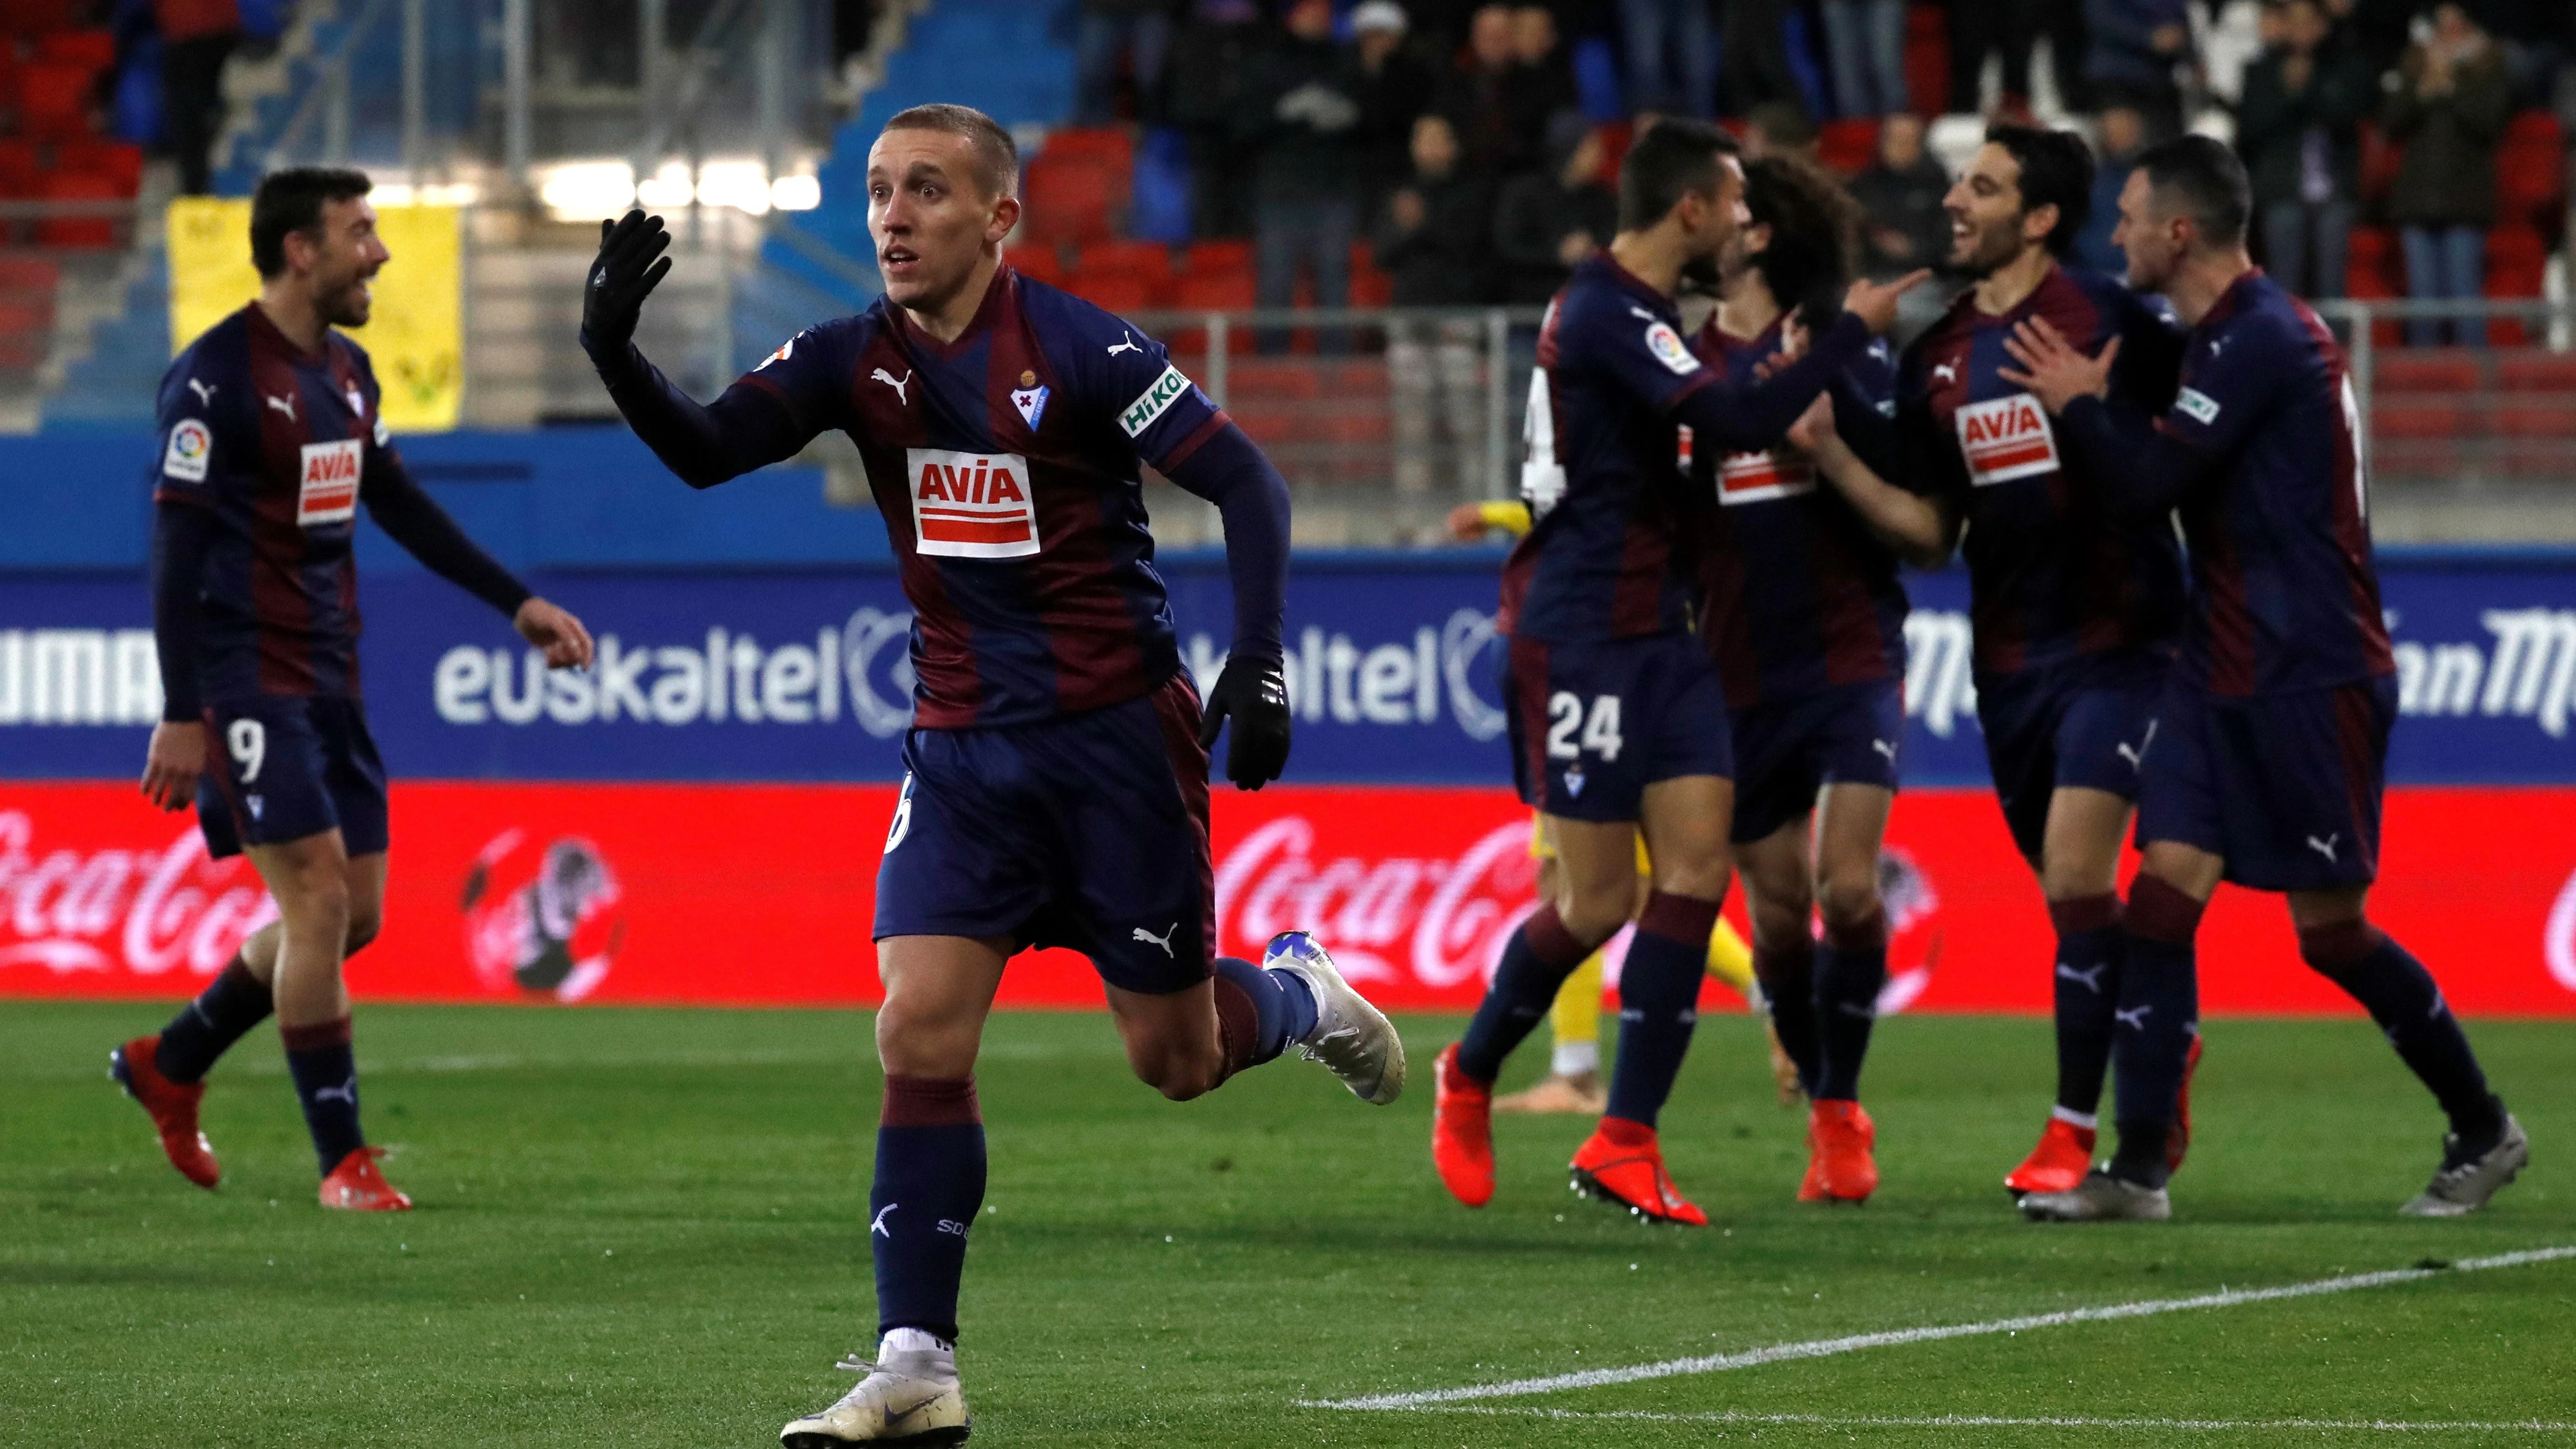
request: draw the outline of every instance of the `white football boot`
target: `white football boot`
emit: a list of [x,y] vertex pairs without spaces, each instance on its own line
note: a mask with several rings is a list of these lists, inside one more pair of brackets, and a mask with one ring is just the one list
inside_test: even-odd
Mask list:
[[2087,1174],[2075,1187],[2063,1192],[2026,1194],[2019,1199],[2019,1208],[2028,1219],[2042,1222],[2163,1221],[2171,1218],[2170,1198],[2164,1187],[2150,1188],[2125,1180],[2098,1166]]
[[[844,1445],[949,1446],[965,1444],[972,1429],[955,1364],[953,1346],[913,1347],[912,1343],[939,1341],[922,1331],[898,1329],[887,1335],[874,1363],[849,1357],[834,1366],[864,1375],[859,1385],[827,1409],[785,1425],[780,1436],[784,1449],[834,1449]],[[907,1346],[896,1348],[897,1335],[905,1336]]]
[[1399,1035],[1385,1016],[1347,983],[1323,947],[1304,931],[1287,931],[1273,937],[1263,953],[1262,968],[1294,974],[1307,985],[1318,1009],[1314,1032],[1295,1044],[1303,1057],[1322,1062],[1359,1098],[1374,1105],[1389,1105],[1400,1096],[1406,1081],[1406,1056]]
[[2484,1152],[2471,1155],[2456,1134],[2446,1134],[2444,1161],[2425,1190],[2399,1210],[2405,1215],[2423,1217],[2463,1216],[2484,1207],[2495,1194],[2512,1182],[2529,1160],[2528,1136],[2517,1120],[2507,1114],[2500,1138]]

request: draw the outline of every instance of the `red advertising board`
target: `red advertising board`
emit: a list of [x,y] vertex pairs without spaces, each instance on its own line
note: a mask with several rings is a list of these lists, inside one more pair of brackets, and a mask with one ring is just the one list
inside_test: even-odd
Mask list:
[[[864,1005],[878,993],[869,938],[875,869],[896,792],[883,785],[494,784],[422,782],[394,787],[394,846],[385,933],[349,967],[361,999]],[[1218,791],[1214,829],[1223,949],[1242,954],[1289,926],[1315,930],[1362,989],[1391,1008],[1465,1010],[1532,895],[1526,813],[1501,790],[1273,787],[1254,795]],[[191,818],[153,812],[127,783],[0,784],[0,997],[169,997],[191,993],[270,912],[246,864],[206,861]],[[2576,1017],[2576,789],[2419,788],[2392,792],[2376,918],[2433,966],[2454,1006],[2469,1014]],[[1900,797],[1891,832],[1892,981],[1882,1005],[1899,1010],[2045,1012],[2050,932],[2037,892],[1984,791],[1918,790]],[[2202,1003],[2213,1014],[2349,1012],[2350,1003],[2300,964],[2278,899],[2224,888],[2202,931]],[[1002,992],[1006,1005],[1081,1007],[1100,1002],[1099,986],[1081,957],[1046,951],[1015,962]]]

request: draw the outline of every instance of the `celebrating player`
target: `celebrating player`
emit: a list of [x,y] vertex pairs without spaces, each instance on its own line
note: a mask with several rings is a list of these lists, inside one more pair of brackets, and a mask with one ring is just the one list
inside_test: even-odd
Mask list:
[[[887,292],[864,312],[803,331],[704,407],[670,385],[631,344],[640,304],[670,267],[660,220],[635,212],[604,228],[582,338],[622,413],[676,474],[701,489],[790,456],[822,430],[844,429],[860,450],[915,610],[916,723],[905,741],[906,778],[884,850],[874,931],[887,999],[875,1022],[886,1077],[871,1204],[881,1348],[850,1395],[781,1432],[788,1446],[961,1442],[968,1423],[953,1350],[964,1250],[984,1193],[986,1146],[971,1073],[1006,958],[1029,944],[1069,945],[1096,964],[1135,1075],[1176,1101],[1195,1097],[1298,1044],[1370,1103],[1393,1102],[1405,1082],[1403,1049],[1387,1020],[1346,985],[1321,947],[1294,931],[1269,942],[1264,967],[1217,956],[1208,817],[1209,746],[1231,718],[1227,776],[1253,790],[1282,772],[1291,740],[1280,640],[1289,520],[1285,480],[1151,339],[1097,308],[1010,270],[1000,244],[1020,218],[1017,149],[993,119],[964,107],[930,104],[892,116],[869,154],[869,219]],[[1234,588],[1235,639],[1205,710],[1180,659],[1141,499],[1140,459],[1221,509]]]
[[1733,799],[1722,687],[1689,624],[1694,587],[1682,525],[1688,484],[1676,465],[1679,425],[1721,449],[1767,448],[1892,317],[1904,284],[1852,288],[1849,316],[1822,330],[1811,352],[1758,389],[1736,389],[1688,350],[1673,297],[1686,271],[1707,268],[1743,220],[1743,176],[1732,140],[1707,124],[1664,120],[1639,138],[1620,168],[1619,230],[1607,251],[1580,263],[1543,322],[1527,411],[1522,489],[1536,523],[1505,564],[1499,628],[1509,638],[1506,689],[1516,783],[1559,849],[1559,889],[1516,930],[1463,1040],[1443,1051],[1437,1072],[1433,1156],[1444,1185],[1470,1207],[1489,1202],[1495,1185],[1490,1126],[1492,1084],[1507,1054],[1532,1030],[1569,974],[1627,921],[1634,903],[1634,859],[1642,827],[1653,879],[1622,974],[1621,1044],[1602,1122],[1571,1163],[1577,1187],[1651,1220],[1705,1224],[1663,1168],[1655,1127],[1692,1035],[1705,952],[1729,872],[1725,837]]
[[[2012,378],[2005,343],[2016,324],[2038,317],[2090,349],[2123,341],[2112,384],[2130,405],[2152,413],[2171,398],[2175,331],[2121,284],[2059,264],[2085,220],[2093,163],[2074,134],[1999,125],[1948,194],[1954,264],[1978,279],[1905,354],[1893,437],[1866,415],[1822,420],[1812,441],[1821,471],[1912,561],[1934,568],[1963,544],[1971,582],[1977,705],[1996,791],[2015,843],[2038,877],[2057,935],[2054,970],[2057,1100],[2037,1147],[2004,1180],[2014,1194],[2071,1189],[2090,1165],[2121,988],[2123,946],[2116,890],[2120,852],[2183,607],[2182,567],[2170,525],[2159,516],[2118,516],[2077,462],[2064,458],[2043,408]],[[1892,486],[1835,433],[1839,427],[1909,486]],[[2178,1166],[2189,1117],[2178,1105],[2172,1155]]]
[[275,1011],[291,1076],[319,1158],[323,1207],[404,1210],[411,1200],[387,1184],[360,1129],[344,959],[374,939],[381,919],[388,846],[386,780],[360,704],[353,538],[358,504],[422,563],[496,608],[557,668],[590,664],[592,643],[578,619],[533,594],[469,540],[408,474],[380,416],[378,384],[365,351],[334,328],[364,326],[371,312],[370,282],[388,261],[363,173],[299,168],[267,175],[253,199],[249,240],[261,294],[189,345],[163,376],[157,408],[164,443],[155,479],[154,620],[165,711],[150,740],[143,793],[169,811],[195,804],[210,856],[246,854],[277,905],[278,918],[252,934],[207,990],[158,1033],[127,1042],[111,1053],[113,1075],[150,1113],[173,1166],[201,1187],[215,1187],[220,1169],[197,1125],[204,1076],[226,1049]]
[[[1747,894],[1756,968],[1778,1037],[1809,1098],[1809,1164],[1797,1197],[1808,1202],[1864,1202],[1877,1186],[1873,1122],[1858,1102],[1858,1082],[1886,973],[1887,917],[1879,892],[1879,858],[1898,780],[1907,600],[1896,578],[1897,560],[1836,491],[1818,489],[1810,461],[1795,447],[1722,453],[1687,443],[1702,527],[1698,550],[1704,641],[1724,683],[1736,768],[1731,841]],[[1858,248],[1859,208],[1827,173],[1789,157],[1765,157],[1745,165],[1748,221],[1719,254],[1719,304],[1694,343],[1699,357],[1743,388],[1783,352],[1797,323],[1830,324]],[[1852,408],[1892,407],[1893,367],[1882,340],[1834,377],[1831,392]]]
[[2139,409],[2109,383],[2125,349],[2116,337],[2090,355],[2044,316],[2022,321],[2009,345],[2018,368],[2009,375],[2047,407],[2069,452],[2120,505],[2155,520],[2179,508],[2192,565],[2189,624],[2141,771],[2138,831],[2145,859],[2128,896],[2116,1097],[2118,1152],[2069,1191],[2025,1196],[2022,1210],[2036,1219],[2070,1221],[2169,1217],[2164,1142],[2198,1016],[2193,942],[2205,903],[2221,880],[2285,894],[2305,962],[2359,1000],[2450,1118],[2440,1167],[2406,1213],[2449,1217],[2482,1208],[2526,1163],[2528,1139],[2488,1084],[2463,1032],[2424,965],[2366,919],[2366,894],[2376,875],[2386,742],[2398,706],[2394,666],[2371,554],[2355,395],[2340,349],[2315,313],[2252,266],[2245,247],[2250,188],[2241,161],[2221,142],[2187,135],[2144,152],[2121,193],[2119,232],[2133,285],[2165,293],[2189,329],[2176,394],[2160,415]]

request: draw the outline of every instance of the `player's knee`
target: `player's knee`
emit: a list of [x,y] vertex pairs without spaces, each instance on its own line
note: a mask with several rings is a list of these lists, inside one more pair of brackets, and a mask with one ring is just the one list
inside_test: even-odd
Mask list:
[[1568,934],[1583,943],[1596,943],[1608,940],[1627,923],[1636,905],[1634,888],[1632,884],[1617,891],[1581,892],[1570,893],[1559,912],[1560,919]]
[[1208,1093],[1223,1079],[1222,1049],[1193,1051],[1174,1043],[1157,1041],[1130,1045],[1130,1066],[1137,1078],[1172,1102],[1185,1102]]
[[1883,904],[1874,871],[1830,874],[1820,882],[1817,897],[1818,912],[1828,932],[1845,932],[1863,929],[1883,916]]
[[354,955],[373,942],[381,932],[382,911],[380,906],[360,907],[352,906],[345,933],[344,955]]

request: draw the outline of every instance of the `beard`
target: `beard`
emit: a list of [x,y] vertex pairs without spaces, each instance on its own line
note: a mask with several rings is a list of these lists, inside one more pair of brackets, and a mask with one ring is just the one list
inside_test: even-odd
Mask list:
[[1953,263],[1954,269],[1973,280],[1982,280],[2013,261],[2021,254],[2022,246],[2018,235],[2001,227],[1981,229],[1973,235],[1971,248],[1966,256]]
[[365,289],[368,278],[360,277],[316,297],[316,312],[327,325],[342,327],[363,327],[369,319],[372,302]]
[[1722,280],[1719,258],[1712,254],[1692,258],[1684,263],[1680,270],[1679,283],[1681,292],[1686,295],[1715,296],[1721,290]]

